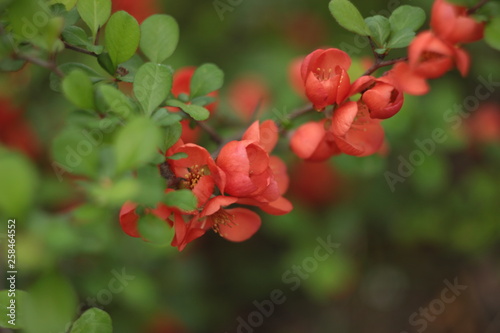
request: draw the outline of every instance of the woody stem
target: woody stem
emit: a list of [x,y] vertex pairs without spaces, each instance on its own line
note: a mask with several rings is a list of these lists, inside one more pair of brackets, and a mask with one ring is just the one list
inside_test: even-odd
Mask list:
[[403,58],[398,58],[390,60],[378,62],[376,62],[361,76],[369,75],[376,71],[377,70],[383,67],[389,66],[397,63],[400,62],[408,60],[408,57],[401,57]]
[[482,0],[472,7],[467,10],[467,14],[469,15],[473,14],[477,11],[483,6],[490,1],[488,0]]

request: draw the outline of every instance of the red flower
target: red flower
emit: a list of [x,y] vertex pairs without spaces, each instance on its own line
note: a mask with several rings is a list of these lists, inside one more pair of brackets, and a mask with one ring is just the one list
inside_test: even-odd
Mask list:
[[192,143],[184,144],[180,140],[166,152],[166,157],[179,153],[185,153],[188,157],[175,160],[171,159],[166,159],[171,170],[177,178],[181,179],[179,187],[192,190],[198,200],[199,207],[206,203],[213,193],[216,185],[222,191],[224,190],[225,176],[221,171],[205,148]]
[[351,59],[345,52],[335,48],[331,48],[326,50],[317,50],[306,56],[301,68],[301,74],[305,87],[306,95],[317,110],[322,110],[327,106],[335,103],[339,104],[345,100],[349,91],[350,84],[347,72],[351,64]]
[[500,105],[493,103],[487,103],[479,106],[479,108],[473,113],[471,118],[467,120],[466,130],[470,138],[474,142],[485,143],[496,142],[500,142]]
[[303,57],[299,57],[294,59],[289,63],[288,70],[288,74],[289,80],[293,89],[299,94],[303,97],[305,98],[305,91],[304,82],[301,76],[301,68],[305,58]]
[[261,220],[258,214],[246,208],[234,208],[228,209],[222,208],[237,202],[239,199],[232,197],[220,196],[216,196],[209,201],[205,206],[199,217],[201,219],[205,218],[204,225],[205,228],[211,228],[218,234],[224,238],[231,241],[238,242],[245,241],[254,235],[260,227],[261,223]]
[[123,10],[127,12],[131,15],[135,17],[140,24],[144,19],[160,11],[159,10],[156,0],[135,1],[137,0],[112,0],[112,6],[113,12],[120,11],[118,10]]
[[442,41],[438,38],[430,31],[424,31],[415,37],[409,47],[409,65],[415,73],[425,78],[431,79],[438,78],[453,68],[455,63],[463,77],[468,73],[470,58],[464,50],[454,47]]
[[249,77],[243,77],[233,82],[229,88],[229,95],[228,97],[230,106],[243,120],[248,121],[257,118],[261,111],[267,108],[270,98],[269,90],[264,82],[258,77],[247,76]]
[[[122,205],[119,215],[119,221],[123,231],[127,234],[132,237],[141,237],[138,230],[138,222],[140,217],[136,212],[137,204],[129,201]],[[147,209],[146,213],[155,215],[161,219],[167,220],[171,214],[171,210],[167,206],[163,204],[158,204],[155,209]]]
[[264,211],[273,214],[284,214],[291,210],[291,204],[281,196],[286,191],[287,181],[286,168],[279,158],[269,156],[277,141],[278,129],[273,121],[268,120],[259,125],[257,120],[244,134],[241,141],[231,141],[222,148],[217,159],[217,164],[224,172],[226,176],[226,186],[222,192],[239,199],[241,203],[260,206]]
[[175,234],[173,239],[171,243],[172,246],[177,247],[180,252],[185,248],[187,244],[196,239],[204,235],[208,229],[205,223],[202,223],[199,219],[198,215],[188,216],[189,220],[186,224],[184,215],[177,213],[173,213],[174,219],[173,225],[175,230]]
[[325,120],[317,122],[309,122],[302,125],[294,132],[290,141],[290,146],[293,152],[300,158],[309,161],[324,161],[335,155],[339,154],[340,151],[335,142],[333,134],[329,129],[330,121]]
[[302,161],[295,164],[292,171],[291,182],[291,192],[300,202],[312,208],[330,206],[340,192],[341,179],[339,174],[329,162],[318,162]]
[[370,118],[368,107],[361,101],[355,102],[349,101],[340,106],[333,114],[331,130],[333,133],[335,141],[340,150],[348,155],[361,156],[367,156],[376,153],[381,147],[384,141],[384,132],[379,120]]
[[430,31],[425,31],[416,36],[410,45],[408,53],[409,57],[408,63],[402,62],[396,64],[393,70],[394,78],[403,91],[415,95],[419,95],[427,93],[429,89],[425,79],[432,79],[440,77],[450,70],[456,65],[462,76],[466,75],[468,71],[470,63],[469,55],[462,49],[451,45],[439,39]]
[[33,159],[34,159],[40,154],[40,146],[38,140],[32,127],[23,116],[23,110],[17,108],[13,106],[10,100],[2,98],[0,98],[0,142],[7,146],[18,150],[22,152]]
[[483,38],[484,30],[484,23],[478,22],[473,18],[468,15],[466,7],[452,4],[442,0],[436,0],[433,5],[432,9],[430,25],[436,36],[451,44],[474,42]]
[[386,119],[395,115],[402,107],[404,99],[403,93],[399,88],[393,77],[392,72],[388,72],[386,75],[380,78],[375,78],[371,76],[363,76],[354,82],[349,95],[362,92],[361,100],[365,103],[369,110],[371,118],[382,119]]

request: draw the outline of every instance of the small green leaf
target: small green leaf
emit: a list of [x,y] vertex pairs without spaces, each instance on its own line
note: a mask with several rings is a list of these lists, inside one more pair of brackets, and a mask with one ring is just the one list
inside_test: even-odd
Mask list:
[[44,333],[63,332],[67,329],[66,325],[73,320],[77,309],[77,300],[76,295],[71,285],[67,279],[60,275],[50,275],[37,280],[33,286],[28,291],[30,297],[27,312],[26,328],[25,333]]
[[94,97],[93,86],[92,82],[87,74],[83,71],[79,69],[75,69],[64,78],[62,84],[62,90],[65,96],[75,105],[80,108],[85,109],[94,109]]
[[374,15],[376,16],[366,18],[365,21],[371,31],[370,35],[376,43],[380,46],[384,46],[385,43],[391,32],[391,29],[389,21],[387,18],[380,15]]
[[117,66],[113,64],[113,63],[108,52],[104,52],[104,53],[99,54],[97,58],[99,65],[111,75],[113,76],[116,74],[116,70]]
[[[216,101],[216,98],[209,96],[199,96],[201,97],[197,97],[191,100],[191,103],[194,104],[198,105],[203,106],[210,104]],[[184,102],[181,97],[182,94],[179,94],[178,99]]]
[[173,237],[175,232],[174,228],[170,227],[167,222],[161,219],[154,215],[150,214],[147,214],[139,219],[138,226],[139,234],[150,242],[157,245],[165,245],[170,243]]
[[77,46],[82,46],[86,48],[86,49],[90,51],[98,54],[102,52],[103,47],[98,45],[94,45],[90,42],[89,38],[86,33],[82,28],[75,26],[70,26],[63,30],[62,35],[63,39],[68,43]]
[[340,26],[350,31],[358,34],[362,36],[366,36],[370,35],[370,30],[364,20],[361,14],[357,8],[348,0],[332,0],[329,4],[329,8],[331,13]]
[[179,28],[175,19],[168,15],[160,14],[149,16],[141,25],[141,31],[140,48],[149,60],[155,63],[160,63],[162,62],[172,55],[177,46],[179,38]]
[[6,151],[0,153],[2,162],[0,164],[0,188],[9,190],[0,191],[0,210],[6,213],[10,216],[18,216],[23,215],[29,212],[30,207],[34,200],[36,192],[36,186],[38,179],[34,166],[30,162],[25,156],[17,153]]
[[180,209],[186,211],[191,211],[197,208],[197,199],[193,192],[189,190],[184,189],[170,192],[165,194],[163,202],[168,206],[178,207]]
[[115,143],[117,170],[119,172],[136,168],[149,162],[156,154],[161,141],[162,136],[159,128],[153,123],[149,119],[140,117],[141,118],[136,118],[120,129],[115,139]]
[[486,26],[484,33],[484,38],[487,44],[493,48],[500,50],[500,17],[494,17]]
[[111,0],[79,0],[77,4],[77,9],[80,16],[90,29],[94,40],[100,27],[104,25],[110,16],[111,12]]
[[166,159],[175,160],[184,159],[182,158],[186,158],[189,156],[185,153],[181,152],[179,153],[177,153],[170,156],[166,157]]
[[181,136],[182,132],[182,125],[178,122],[175,123],[165,128],[163,133],[163,137],[162,141],[161,150],[165,152],[167,150],[177,142]]
[[407,29],[414,31],[418,30],[422,26],[425,21],[426,17],[425,11],[421,8],[407,5],[403,5],[394,10],[391,15],[389,19],[391,27],[392,33],[397,33],[402,30]]
[[136,106],[129,97],[128,97],[119,90],[111,85],[106,85],[104,84],[99,86],[98,91],[106,103],[109,111],[113,112],[123,118],[127,119],[136,114],[137,114],[138,110]]
[[160,64],[146,63],[140,67],[135,76],[133,87],[134,94],[140,103],[146,115],[150,116],[153,112],[168,96],[172,87],[172,73],[168,67]]
[[[83,64],[79,63],[65,63],[61,65],[60,64],[59,69],[66,75],[76,69],[82,70],[84,72],[88,75],[92,83],[96,83],[103,80],[105,78],[100,74],[93,69]],[[57,92],[61,92],[62,78],[51,72],[50,79],[50,88]]]
[[178,107],[188,114],[194,119],[198,121],[202,121],[207,119],[210,115],[209,111],[205,108],[201,106],[192,104],[186,104],[181,102],[177,100],[168,100],[166,104],[170,106],[177,107]]
[[78,0],[52,0],[48,3],[53,4],[62,4],[64,5],[66,10],[69,11],[75,6]]
[[153,113],[152,119],[157,125],[162,126],[169,126],[182,120],[182,116],[177,113],[173,113],[169,112],[164,108],[160,108]]
[[140,35],[140,28],[136,19],[125,11],[118,11],[111,16],[106,26],[105,33],[105,45],[109,53],[110,58],[115,67],[119,64],[124,62],[131,58],[135,53],[139,45]]
[[91,308],[86,311],[75,321],[73,325],[70,333],[112,333],[112,324],[111,317],[104,311],[100,309],[96,308]]
[[191,79],[190,86],[190,99],[193,99],[197,97],[202,96],[219,89],[222,87],[224,79],[224,74],[222,70],[217,66],[213,64],[204,64],[196,69]]
[[415,36],[415,32],[410,29],[403,29],[392,34],[389,41],[387,45],[387,48],[403,48],[408,46],[414,38]]

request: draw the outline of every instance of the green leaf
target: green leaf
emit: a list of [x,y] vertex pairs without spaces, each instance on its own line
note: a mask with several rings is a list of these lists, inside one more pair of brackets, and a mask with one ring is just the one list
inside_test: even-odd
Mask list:
[[138,224],[138,228],[140,235],[146,239],[150,242],[154,244],[161,245],[165,245],[170,243],[173,237],[175,232],[174,228],[170,227],[167,222],[161,219],[154,215],[150,214],[146,214],[140,218]]
[[68,172],[73,174],[82,175],[92,178],[97,176],[99,163],[99,148],[103,141],[103,131],[97,130],[92,132],[83,128],[75,126],[71,126],[65,128],[62,132],[58,134],[52,143],[52,154],[54,158],[52,165],[54,172],[61,182],[65,173]]
[[140,67],[135,76],[133,87],[134,94],[140,103],[146,115],[150,116],[153,112],[168,96],[172,87],[172,74],[168,67],[160,64],[146,63]]
[[[25,291],[17,289],[14,294],[9,290],[0,290],[0,327],[7,328],[18,329],[22,329],[25,325],[26,315],[25,311],[27,303],[29,300],[29,295]],[[10,315],[10,311],[9,307],[12,308],[13,304],[10,300],[14,300],[15,312],[15,325],[8,323],[13,319]]]
[[165,194],[163,202],[168,206],[178,207],[180,209],[188,212],[197,209],[197,199],[195,195],[194,195],[192,191],[185,189],[181,190],[173,191]]
[[158,127],[149,119],[140,117],[141,118],[136,118],[130,122],[119,131],[115,139],[115,147],[117,167],[117,171],[121,172],[139,167],[149,162],[156,154],[161,141],[162,136]]
[[51,275],[40,278],[28,291],[30,296],[28,307],[30,311],[27,311],[26,329],[25,333],[44,333],[65,332],[67,324],[73,320],[77,310],[77,299],[74,291],[71,285],[67,279],[59,275]]
[[139,191],[135,197],[129,197],[129,200],[133,200],[133,202],[151,207],[155,206],[162,200],[165,190],[165,180],[159,172],[157,165],[165,162],[165,158],[163,154],[158,153],[155,157],[155,161],[150,161],[156,165],[149,164],[136,170],[135,175],[139,184]]
[[166,157],[166,159],[175,160],[184,159],[182,158],[186,158],[189,156],[185,153],[181,152],[180,153],[176,153],[170,156]]
[[389,19],[391,27],[392,33],[397,33],[402,30],[406,29],[410,29],[412,31],[416,31],[422,26],[426,19],[426,15],[424,10],[418,7],[411,6],[407,5],[403,5],[394,10],[391,15]]
[[63,39],[68,43],[77,46],[82,46],[86,49],[92,52],[99,54],[102,52],[103,48],[102,46],[94,45],[89,41],[89,38],[86,33],[82,28],[75,26],[70,26],[63,30],[62,35]]
[[362,36],[366,36],[370,35],[370,30],[364,20],[361,14],[357,8],[348,0],[332,0],[329,4],[329,8],[331,13],[340,26],[350,31],[358,34]]
[[157,125],[162,126],[169,126],[182,120],[182,116],[177,113],[173,113],[169,112],[164,108],[160,108],[153,113],[152,119]]
[[484,38],[487,44],[493,48],[500,50],[500,17],[494,17],[486,26],[484,33]]
[[116,73],[117,66],[114,65],[112,61],[108,52],[104,52],[104,53],[99,54],[97,58],[99,65],[107,72],[111,75],[114,76]]
[[415,32],[410,29],[405,29],[393,33],[387,45],[387,48],[403,48],[408,46],[414,38],[415,36]]
[[370,35],[375,42],[380,46],[384,46],[384,45],[388,38],[391,32],[391,29],[389,21],[387,18],[380,15],[374,15],[376,16],[366,18],[365,21],[368,26],[370,30]]
[[38,177],[34,167],[24,155],[8,151],[0,152],[1,161],[0,166],[0,188],[9,190],[0,191],[0,210],[11,216],[19,216],[27,214],[35,198],[36,185],[38,181]]
[[127,119],[136,114],[137,114],[138,110],[136,105],[132,100],[119,90],[111,85],[106,85],[104,84],[99,86],[98,91],[104,100],[107,106],[109,111],[113,112],[123,118]]
[[79,69],[75,69],[64,78],[62,84],[62,90],[65,96],[75,105],[80,108],[87,109],[94,109],[94,97],[93,86],[92,82],[87,74],[83,71]]
[[[92,83],[96,83],[103,80],[105,78],[100,74],[93,69],[83,64],[79,63],[65,63],[61,65],[60,64],[59,69],[66,75],[76,69],[82,70],[84,72],[88,75]],[[51,72],[50,79],[50,88],[57,92],[61,92],[62,88],[61,85],[63,79],[55,74]]]
[[160,14],[149,16],[141,25],[141,31],[140,48],[149,60],[155,63],[161,63],[173,54],[177,46],[179,38],[179,28],[175,19],[168,15]]
[[134,56],[119,66],[120,67],[122,68],[123,73],[120,73],[120,71],[117,71],[116,76],[118,78],[122,81],[131,83],[134,81],[135,75],[138,69],[145,63],[143,59],[137,54],[134,55]]
[[224,79],[224,74],[222,70],[217,66],[213,64],[204,64],[196,69],[191,79],[190,86],[190,100],[200,96],[203,96],[222,87]]
[[111,12],[111,0],[79,0],[77,4],[77,9],[80,16],[90,29],[94,40],[96,36],[98,31],[106,22],[110,16]]
[[186,104],[181,102],[177,100],[168,100],[166,103],[167,105],[175,107],[178,107],[188,114],[194,119],[198,121],[202,121],[207,119],[210,115],[209,111],[205,108],[201,106],[192,104]]
[[109,53],[110,58],[115,67],[119,64],[124,62],[131,58],[135,53],[139,45],[140,35],[140,28],[136,19],[125,11],[118,11],[111,16],[106,26],[105,33],[105,45]]
[[165,152],[167,150],[177,142],[181,136],[182,132],[182,125],[178,122],[175,123],[165,128],[163,133],[163,137],[162,141],[161,150]]
[[78,0],[52,0],[48,3],[51,4],[63,4],[68,12],[69,11],[76,5],[76,4]]
[[84,312],[74,323],[70,332],[71,333],[112,333],[112,324],[111,317],[104,311],[100,309],[96,308],[91,308]]

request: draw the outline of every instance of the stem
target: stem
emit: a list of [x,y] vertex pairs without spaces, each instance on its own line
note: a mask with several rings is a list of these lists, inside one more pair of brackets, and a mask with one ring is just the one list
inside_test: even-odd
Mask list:
[[197,125],[208,134],[212,141],[218,145],[220,145],[224,142],[223,141],[222,137],[215,131],[216,130],[206,123],[201,121],[197,121]]
[[397,63],[400,62],[408,60],[408,57],[401,57],[403,58],[399,58],[385,61],[377,62],[370,67],[362,76],[370,75],[371,74],[377,70],[383,67],[389,66]]
[[62,71],[57,67],[56,63],[47,61],[24,54],[17,54],[14,56],[18,59],[24,60],[44,68],[48,69],[53,72],[58,76],[60,77],[64,77],[64,75]]
[[476,12],[483,6],[490,1],[488,0],[482,0],[472,7],[467,10],[467,14],[470,15],[475,13]]
[[287,119],[288,120],[292,120],[297,118],[309,112],[314,111],[313,105],[312,104],[308,104],[304,106],[297,109],[293,111],[286,117]]
[[85,49],[69,44],[65,41],[63,41],[65,48],[81,53],[88,55],[90,55],[95,57],[99,56],[97,54],[91,51],[89,51]]

